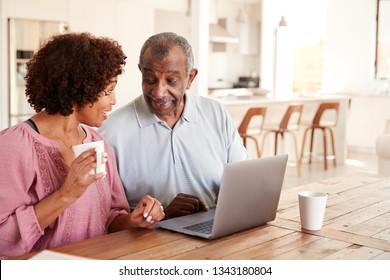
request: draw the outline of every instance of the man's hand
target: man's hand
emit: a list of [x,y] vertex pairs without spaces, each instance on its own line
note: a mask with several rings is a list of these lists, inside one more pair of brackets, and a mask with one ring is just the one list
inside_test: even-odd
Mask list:
[[165,211],[165,219],[168,219],[181,216],[203,211],[208,211],[207,207],[197,196],[180,193],[181,194],[178,194],[166,208]]

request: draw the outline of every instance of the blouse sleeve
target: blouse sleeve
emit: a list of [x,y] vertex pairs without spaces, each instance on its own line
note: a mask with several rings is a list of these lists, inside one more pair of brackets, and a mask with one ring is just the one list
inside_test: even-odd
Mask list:
[[105,140],[105,150],[108,154],[108,161],[106,165],[106,169],[108,177],[110,182],[111,194],[111,208],[106,227],[108,228],[109,226],[117,216],[130,213],[130,209],[124,190],[123,186],[118,173],[116,162],[115,155],[112,150],[108,143]]
[[34,211],[34,198],[29,191],[36,182],[36,172],[37,168],[33,153],[33,143],[26,140],[23,130],[12,132],[10,128],[0,133],[0,245],[1,249],[0,254],[0,258],[15,256],[21,255],[30,252],[36,242],[43,234]]

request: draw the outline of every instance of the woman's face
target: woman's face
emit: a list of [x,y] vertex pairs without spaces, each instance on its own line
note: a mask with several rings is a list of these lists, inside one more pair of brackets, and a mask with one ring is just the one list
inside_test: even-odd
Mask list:
[[103,121],[107,119],[108,112],[112,111],[112,106],[116,104],[115,92],[115,88],[117,84],[117,76],[111,79],[109,85],[98,95],[98,100],[91,105],[87,105],[81,108],[76,109],[77,117],[78,121],[89,126],[94,127],[100,127],[103,123]]

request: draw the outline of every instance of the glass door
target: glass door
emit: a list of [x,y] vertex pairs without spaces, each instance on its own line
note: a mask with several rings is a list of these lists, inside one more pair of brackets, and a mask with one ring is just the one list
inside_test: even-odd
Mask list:
[[30,106],[25,95],[25,86],[26,64],[32,57],[37,50],[53,35],[67,32],[69,26],[64,22],[55,22],[19,19],[12,18],[8,20],[9,63],[9,110],[10,114],[9,119],[9,126],[13,125],[25,120],[35,113],[33,109]]

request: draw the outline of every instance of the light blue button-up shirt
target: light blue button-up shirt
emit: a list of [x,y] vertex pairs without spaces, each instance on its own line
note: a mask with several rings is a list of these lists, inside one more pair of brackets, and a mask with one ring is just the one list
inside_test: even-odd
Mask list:
[[178,193],[183,193],[197,195],[209,207],[215,207],[214,201],[217,195],[224,165],[230,162],[248,159],[248,154],[236,129],[236,125],[222,104],[209,98],[186,94],[186,102],[182,116],[172,129],[149,110],[143,95],[141,95],[124,107],[112,113],[99,130],[111,145],[115,153],[119,172],[130,206],[135,207],[137,203],[144,195],[148,194],[158,199],[165,208]]

